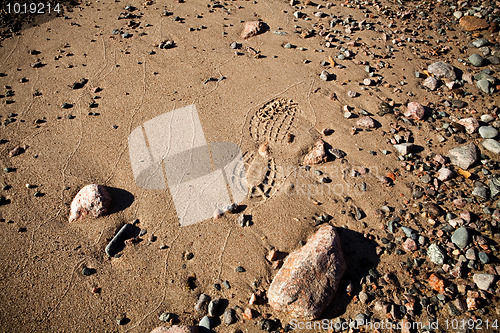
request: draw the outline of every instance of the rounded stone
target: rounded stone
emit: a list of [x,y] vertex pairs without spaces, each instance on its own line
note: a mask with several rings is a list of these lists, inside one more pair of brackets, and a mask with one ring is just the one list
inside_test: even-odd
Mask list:
[[464,227],[460,227],[452,234],[451,241],[457,246],[461,249],[465,248],[468,245],[469,241],[469,234],[466,228]]
[[479,133],[482,138],[487,139],[491,139],[495,138],[498,134],[498,130],[491,126],[481,126],[479,129]]
[[484,59],[480,54],[475,53],[475,54],[470,55],[468,59],[471,64],[477,67],[479,67],[483,65]]

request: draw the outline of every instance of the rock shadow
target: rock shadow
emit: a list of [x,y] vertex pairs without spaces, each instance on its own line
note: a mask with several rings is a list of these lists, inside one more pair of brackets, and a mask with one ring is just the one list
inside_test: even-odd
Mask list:
[[[323,313],[320,319],[332,319],[343,315],[346,311],[347,307],[354,297],[361,289],[360,281],[369,274],[369,271],[376,268],[380,261],[379,257],[376,253],[377,242],[364,237],[362,233],[343,228],[337,227],[336,229],[339,235],[347,266],[343,277],[333,301],[326,309]],[[349,283],[353,286],[349,294],[346,290]]]
[[135,197],[129,192],[125,190],[117,188],[111,187],[106,187],[112,199],[111,206],[108,213],[110,215],[126,209],[134,202]]

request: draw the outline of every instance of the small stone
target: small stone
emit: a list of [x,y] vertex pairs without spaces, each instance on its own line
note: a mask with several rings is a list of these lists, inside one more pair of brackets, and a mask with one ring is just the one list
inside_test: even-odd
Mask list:
[[218,310],[220,303],[220,299],[213,299],[208,305],[208,316],[213,317],[219,316],[218,315]]
[[357,97],[358,93],[357,95],[357,92],[350,90],[347,92],[348,97],[353,98]]
[[320,79],[324,81],[329,81],[330,79],[330,74],[326,71],[322,71],[320,75]]
[[456,19],[460,19],[463,15],[463,12],[459,11],[455,11],[453,14]]
[[200,295],[197,302],[194,307],[194,310],[202,314],[206,314],[208,309],[208,303],[209,303],[211,299],[210,296],[209,296],[205,294],[200,294]]
[[359,118],[357,122],[356,121],[356,126],[360,127],[369,128],[375,128],[376,126],[374,119],[369,116],[365,116],[360,118]]
[[465,253],[465,258],[469,260],[476,260],[477,258],[475,249],[471,248],[469,248]]
[[479,48],[485,46],[489,44],[489,41],[487,39],[483,38],[479,38],[472,42],[473,46],[477,48]]
[[487,94],[491,93],[490,92],[490,82],[486,79],[481,79],[476,82],[477,87],[483,92]]
[[211,330],[213,326],[212,319],[210,317],[206,316],[204,316],[200,321],[198,325],[203,328],[209,331]]
[[223,315],[223,321],[225,325],[230,325],[236,321],[236,319],[235,310],[231,308],[226,308]]
[[[291,253],[286,259],[282,267],[273,279],[268,292],[269,303],[274,309],[287,312],[294,317],[299,317],[307,320],[319,317],[324,310],[330,303],[334,297],[341,278],[345,270],[346,265],[341,248],[339,237],[334,228],[330,225],[324,223],[302,248]],[[316,281],[312,285],[310,281]]]
[[159,320],[164,322],[168,322],[172,317],[171,313],[163,312],[165,313],[163,313],[159,316]]
[[471,55],[470,55],[468,59],[471,64],[477,67],[479,67],[483,65],[484,59],[482,56],[476,53]]
[[264,32],[265,30],[265,25],[263,22],[257,21],[247,21],[249,22],[245,22],[243,30],[240,36],[243,39],[247,39],[253,36],[255,36]]
[[471,31],[487,29],[489,25],[486,21],[486,20],[479,18],[475,16],[467,15],[469,16],[464,16],[460,18],[459,25],[467,31]]
[[414,144],[410,143],[402,143],[400,144],[396,144],[392,146],[397,150],[397,151],[399,154],[404,156],[410,153],[415,149]]
[[278,251],[275,249],[271,249],[268,253],[266,257],[267,260],[270,261],[274,261],[278,259]]
[[428,258],[429,256],[430,261],[438,265],[443,265],[444,261],[445,255],[442,249],[436,244],[431,244],[428,249],[427,254]]
[[235,269],[236,272],[240,273],[245,272],[245,269],[241,266],[237,266]]
[[420,103],[416,102],[409,102],[407,106],[407,110],[404,114],[405,117],[417,120],[421,120],[423,119],[425,114],[425,110],[423,106]]
[[443,279],[438,274],[432,273],[434,274],[431,274],[428,280],[428,281],[432,288],[440,293],[444,293],[445,291],[444,286],[445,288],[445,283]]
[[466,228],[464,227],[460,227],[452,234],[451,239],[452,243],[459,247],[461,249],[463,249],[468,245],[469,241],[469,234]]
[[69,218],[69,222],[73,222],[90,214],[96,218],[101,216],[107,214],[111,203],[111,198],[105,186],[95,184],[84,186],[77,194],[71,204],[71,208]]
[[199,333],[199,328],[196,326],[178,325],[174,325],[169,327],[167,326],[161,326],[157,327],[150,332],[151,333]]
[[120,325],[121,326],[126,324],[127,323],[127,319],[125,315],[120,315],[116,317],[116,321],[117,325]]
[[494,177],[490,180],[489,184],[490,194],[493,199],[500,193],[500,179]]
[[323,140],[319,139],[315,144],[311,151],[304,157],[304,161],[303,164],[306,165],[313,165],[322,163],[327,161],[327,155],[325,149],[325,143]]
[[441,181],[446,181],[450,179],[451,179],[454,174],[455,173],[451,170],[445,167],[443,167],[439,169],[437,173],[437,178]]
[[436,90],[437,89],[439,85],[439,81],[435,78],[431,76],[428,76],[422,83],[422,85],[432,91]]
[[487,291],[493,283],[495,280],[495,276],[491,274],[477,273],[473,275],[473,280],[479,289]]
[[482,143],[483,147],[490,151],[491,152],[496,154],[500,154],[500,144],[497,140],[491,139],[485,139]]
[[487,200],[489,197],[489,192],[488,194],[489,189],[483,183],[477,182],[472,193],[472,195],[482,198],[482,199]]
[[243,319],[247,320],[251,320],[251,319],[255,318],[256,315],[254,311],[250,308],[245,308],[245,309],[242,315]]
[[458,125],[459,124],[465,127],[467,133],[470,134],[474,133],[479,127],[479,123],[478,122],[475,118],[471,117],[467,118],[463,118],[458,121]]
[[408,252],[413,252],[417,250],[417,246],[415,241],[413,239],[409,238],[407,238],[403,244],[403,248]]
[[454,68],[450,65],[442,61],[438,61],[428,66],[427,70],[437,78],[435,79],[441,79],[445,78],[450,80],[452,81],[456,80],[456,74]]
[[[452,164],[466,170],[471,166],[478,160],[479,156],[479,151],[476,145],[472,143],[466,145],[454,148],[449,151],[449,156]],[[486,140],[491,140],[490,138]],[[484,147],[484,141],[483,144]]]
[[491,126],[482,126],[480,127],[479,128],[479,133],[482,138],[487,139],[491,139],[495,138],[498,134],[498,130],[495,128]]
[[484,264],[486,264],[490,263],[490,259],[487,253],[483,252],[479,252],[478,256],[480,261]]

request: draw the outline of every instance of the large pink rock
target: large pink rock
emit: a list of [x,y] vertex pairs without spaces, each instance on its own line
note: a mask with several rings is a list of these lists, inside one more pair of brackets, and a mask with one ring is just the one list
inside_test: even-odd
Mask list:
[[98,217],[107,214],[111,202],[111,198],[105,186],[94,184],[90,184],[82,188],[76,195],[71,204],[69,222],[72,222],[85,217],[85,216],[90,214],[95,217]]
[[346,266],[338,234],[331,225],[322,225],[302,248],[291,253],[286,259],[282,267],[277,273],[270,286],[268,292],[269,304],[276,310],[286,312],[295,317],[307,320],[317,319],[333,299],[337,290],[340,280],[345,271]]
[[304,161],[303,164],[306,165],[313,165],[325,162],[327,161],[327,156],[325,148],[325,143],[323,140],[319,139],[315,144],[311,151],[304,157]]
[[165,326],[161,326],[157,327],[150,332],[151,333],[198,333],[199,331],[197,326],[178,325],[174,325],[169,327]]
[[417,120],[419,120],[423,119],[425,114],[425,110],[423,106],[420,103],[416,102],[409,102],[407,106],[407,110],[404,114],[405,117],[410,118]]

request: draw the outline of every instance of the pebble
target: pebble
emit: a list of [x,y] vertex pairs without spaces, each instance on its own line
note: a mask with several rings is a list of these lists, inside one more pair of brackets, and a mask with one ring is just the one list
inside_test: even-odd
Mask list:
[[325,149],[325,143],[323,140],[319,139],[311,150],[304,158],[303,164],[306,165],[314,165],[322,163],[327,161],[327,155]]
[[469,234],[468,230],[464,227],[460,227],[452,234],[451,239],[452,243],[459,247],[461,249],[463,249],[468,245],[469,241]]
[[479,127],[479,124],[477,120],[473,117],[469,117],[467,118],[463,118],[458,121],[458,124],[464,126],[467,133],[470,134],[474,133]]
[[486,264],[490,263],[490,259],[487,253],[483,252],[479,252],[478,256],[480,261],[484,264]]
[[407,106],[407,110],[404,114],[405,117],[417,120],[422,120],[425,114],[425,110],[423,106],[420,103],[416,102],[409,102]]
[[152,330],[150,333],[199,333],[199,327],[195,326],[178,325],[174,325],[169,327],[167,326],[160,326]]
[[112,257],[119,253],[125,246],[124,241],[134,237],[134,235],[137,235],[136,230],[137,232],[139,228],[131,224],[127,223],[121,228],[107,245],[105,248],[105,252],[108,256]]
[[105,186],[96,184],[91,184],[85,186],[80,190],[72,201],[69,218],[69,222],[73,222],[82,218],[90,214],[96,218],[101,216],[107,214],[111,203],[111,198]]
[[208,316],[213,317],[219,316],[218,315],[218,311],[221,300],[219,299],[212,299],[208,305]]
[[397,150],[397,151],[399,154],[404,156],[410,153],[414,150],[414,144],[410,143],[402,143],[400,144],[396,144],[392,146]]
[[479,197],[485,200],[487,200],[489,197],[489,192],[488,194],[489,189],[483,184],[479,182],[477,182],[472,193],[472,195]]
[[479,289],[487,291],[493,283],[495,280],[495,276],[491,274],[477,273],[473,275],[473,280],[476,285]]
[[495,118],[492,116],[488,114],[483,114],[480,119],[481,119],[481,121],[485,123],[489,123],[493,121]]
[[211,298],[211,297],[207,295],[202,293],[199,297],[197,302],[194,307],[194,310],[202,314],[206,314],[207,313],[208,303],[210,302]]
[[356,123],[356,126],[366,128],[375,128],[376,126],[374,119],[369,116],[365,116],[360,118],[359,118]]
[[491,126],[483,126],[479,127],[479,133],[482,138],[486,139],[490,139],[495,138],[498,134],[498,130]]
[[479,67],[483,65],[484,59],[480,54],[475,53],[475,54],[470,55],[468,59],[471,64],[477,67]]
[[472,43],[474,47],[479,48],[485,46],[489,44],[489,41],[487,39],[483,38],[479,38],[472,42]]
[[481,79],[476,82],[477,87],[483,92],[487,94],[491,93],[490,92],[490,82],[486,79]]
[[432,91],[436,90],[437,89],[439,85],[439,81],[435,78],[431,76],[429,76],[423,81],[422,85]]
[[433,243],[429,247],[427,251],[427,257],[428,255],[430,261],[438,265],[443,265],[444,263],[445,255],[443,251],[438,245]]
[[[449,151],[448,155],[452,164],[466,170],[471,166],[478,160],[479,156],[479,150],[475,144],[471,143],[466,145],[454,148]],[[491,140],[490,138],[486,140]],[[483,144],[484,146],[484,141]]]
[[211,330],[213,326],[212,319],[210,317],[206,316],[204,316],[200,321],[198,325],[199,326],[209,331]]
[[324,81],[329,81],[330,79],[330,74],[326,71],[322,71],[320,75],[320,79]]
[[491,139],[485,139],[482,143],[483,147],[490,151],[491,152],[496,154],[500,154],[500,144],[497,140]]

